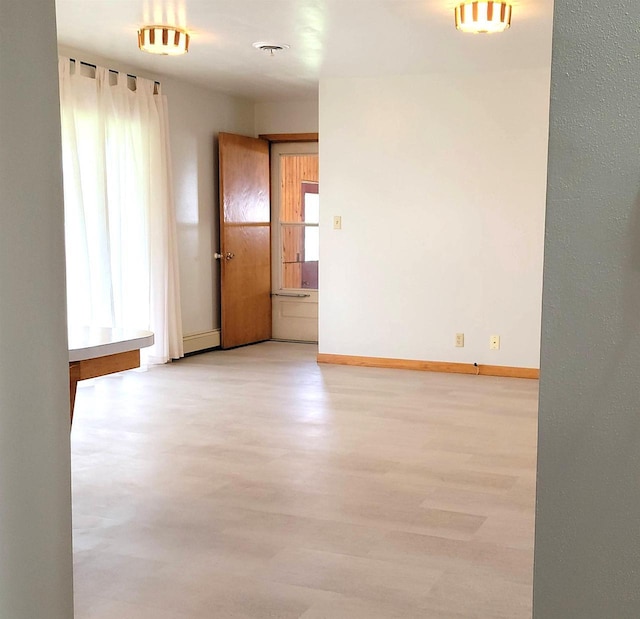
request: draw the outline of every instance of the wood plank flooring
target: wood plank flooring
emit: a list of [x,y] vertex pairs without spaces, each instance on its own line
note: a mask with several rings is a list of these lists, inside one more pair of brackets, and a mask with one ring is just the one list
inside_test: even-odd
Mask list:
[[437,619],[518,619],[531,617],[538,381],[338,366],[317,366],[315,346],[270,342],[250,347],[195,356],[170,365],[103,378],[79,388],[72,434],[76,619],[247,619],[251,618],[350,619],[432,618]]

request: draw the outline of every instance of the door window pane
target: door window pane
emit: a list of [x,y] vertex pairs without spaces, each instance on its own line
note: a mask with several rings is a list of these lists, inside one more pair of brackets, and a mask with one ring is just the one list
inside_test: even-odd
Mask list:
[[306,226],[304,234],[304,257],[306,262],[311,261],[319,261],[319,228],[317,227]]
[[304,194],[308,192],[318,193],[317,187],[318,171],[318,155],[281,155],[280,160],[280,222],[299,223],[305,222],[304,211]]
[[305,223],[314,224],[319,224],[319,187],[317,182],[302,181],[301,185],[302,191],[301,201],[302,205],[302,219]]
[[282,288],[287,289],[317,289],[318,283],[319,235],[319,229],[317,225],[292,224],[281,224],[281,231],[282,245],[281,249],[282,263]]
[[318,283],[319,235],[319,200],[318,175],[318,155],[280,155],[280,203],[279,208],[281,276],[281,289],[304,289],[317,290]]

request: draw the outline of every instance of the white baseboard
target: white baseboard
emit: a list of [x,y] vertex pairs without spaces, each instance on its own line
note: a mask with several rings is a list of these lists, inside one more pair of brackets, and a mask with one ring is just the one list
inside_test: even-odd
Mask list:
[[217,330],[184,336],[183,339],[184,353],[187,354],[220,346],[220,329]]

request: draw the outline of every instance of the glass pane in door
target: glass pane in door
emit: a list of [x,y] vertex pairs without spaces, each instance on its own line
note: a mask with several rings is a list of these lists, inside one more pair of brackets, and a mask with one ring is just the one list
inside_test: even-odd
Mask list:
[[318,225],[290,224],[281,224],[282,285],[283,289],[317,289],[318,285],[319,232]]

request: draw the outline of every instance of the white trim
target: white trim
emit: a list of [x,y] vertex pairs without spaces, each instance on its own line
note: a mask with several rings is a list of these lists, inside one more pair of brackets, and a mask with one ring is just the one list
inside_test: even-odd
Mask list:
[[221,342],[220,335],[220,328],[212,331],[195,334],[184,336],[183,341],[184,349],[184,353],[187,354],[207,349],[219,347]]

